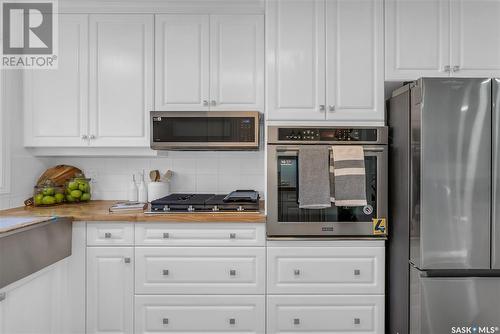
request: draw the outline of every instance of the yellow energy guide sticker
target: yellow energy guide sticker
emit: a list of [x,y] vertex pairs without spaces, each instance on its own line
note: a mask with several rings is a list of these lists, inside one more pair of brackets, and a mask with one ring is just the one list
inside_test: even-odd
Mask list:
[[386,235],[387,233],[387,222],[386,218],[374,218],[372,219],[373,229],[373,235]]

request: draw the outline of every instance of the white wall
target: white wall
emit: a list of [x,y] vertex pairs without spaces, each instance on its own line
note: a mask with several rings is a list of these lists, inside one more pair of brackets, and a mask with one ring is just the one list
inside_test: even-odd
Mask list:
[[132,174],[136,174],[137,179],[144,168],[146,172],[146,180],[149,181],[149,170],[157,169],[163,172],[169,169],[173,170],[174,174],[171,186],[171,192],[220,193],[225,193],[238,189],[253,189],[259,191],[263,197],[265,187],[264,182],[265,177],[264,150],[254,152],[168,152],[165,157],[145,158],[127,158],[121,157],[117,158],[97,157],[55,157],[46,160],[49,165],[68,164],[81,168],[87,176],[93,178],[93,199],[109,199],[118,200],[127,198],[127,187],[132,178]]
[[6,172],[8,180],[6,189],[0,193],[0,209],[3,209],[23,205],[24,200],[31,196],[34,184],[40,175],[46,168],[44,159],[33,157],[23,146],[22,84],[20,71],[12,70],[4,70],[3,75],[3,81],[4,85],[2,99],[2,127],[2,137],[7,140],[8,149],[4,153],[8,153],[4,156],[6,167],[2,166],[2,172]]

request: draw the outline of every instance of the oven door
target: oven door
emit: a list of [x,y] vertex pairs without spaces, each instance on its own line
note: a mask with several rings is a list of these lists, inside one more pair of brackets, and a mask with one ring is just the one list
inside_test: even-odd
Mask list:
[[333,204],[331,208],[323,209],[300,209],[298,202],[298,152],[299,146],[290,146],[268,145],[268,205],[267,232],[268,236],[348,236],[385,237],[387,232],[373,231],[378,219],[387,218],[387,145],[376,145],[364,146],[366,175],[367,207],[338,207]]

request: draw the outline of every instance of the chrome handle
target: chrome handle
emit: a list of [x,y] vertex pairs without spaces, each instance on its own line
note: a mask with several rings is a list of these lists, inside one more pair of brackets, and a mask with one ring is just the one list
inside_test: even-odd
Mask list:
[[125,263],[130,263],[131,262],[131,258],[129,257],[125,257],[124,260]]
[[230,326],[231,325],[235,325],[236,323],[236,319],[234,318],[230,318],[229,321]]
[[453,72],[457,72],[460,71],[460,66],[456,65],[454,66],[453,66],[452,70]]
[[236,270],[235,269],[231,269],[229,272],[229,275],[234,277],[235,275],[236,277]]
[[300,325],[300,319],[298,318],[294,318],[293,320],[293,324],[296,325]]
[[334,112],[335,110],[335,106],[333,105],[329,105],[328,109],[330,113],[331,112]]
[[209,104],[208,100],[203,100],[203,106],[208,106]]
[[357,276],[361,275],[360,274],[360,270],[359,269],[355,269],[354,271],[354,275]]
[[163,239],[168,239],[170,236],[168,232],[164,232],[166,233],[163,233]]
[[164,269],[162,272],[163,276],[168,276],[169,274],[169,270],[168,269]]
[[445,65],[444,68],[444,72],[450,72],[451,70],[451,69],[450,65]]
[[319,105],[319,110],[323,112],[324,110],[325,112],[325,105]]
[[86,140],[88,139],[88,136],[87,135],[83,135],[82,134],[81,139]]
[[211,100],[211,106],[216,106],[216,104],[217,104],[215,100]]
[[97,137],[94,135],[90,135],[89,138],[91,140],[93,140]]
[[168,325],[169,323],[169,319],[168,318],[164,318],[163,317],[162,322],[164,325]]
[[4,292],[0,293],[0,302],[6,299],[6,294],[7,293]]
[[106,232],[104,236],[107,240],[108,239],[112,237],[112,234],[110,232]]
[[359,325],[360,323],[360,318],[354,318],[354,324]]
[[236,239],[236,233],[230,233],[229,238],[232,239]]
[[299,269],[295,269],[294,272],[294,276],[300,276],[301,272]]

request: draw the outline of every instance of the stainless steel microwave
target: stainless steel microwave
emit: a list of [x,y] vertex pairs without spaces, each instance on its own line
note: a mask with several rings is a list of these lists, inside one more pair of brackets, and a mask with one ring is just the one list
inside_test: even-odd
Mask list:
[[151,111],[151,136],[150,140],[151,148],[155,150],[259,150],[259,124],[260,116],[259,112],[221,111],[212,111],[208,112],[200,111]]

